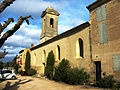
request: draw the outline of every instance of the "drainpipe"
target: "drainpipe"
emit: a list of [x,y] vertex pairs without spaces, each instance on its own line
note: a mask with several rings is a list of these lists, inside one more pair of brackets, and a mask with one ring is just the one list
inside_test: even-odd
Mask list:
[[[90,58],[91,64],[93,60],[92,59],[92,48],[91,35],[91,29],[89,25],[89,39],[90,51]],[[91,24],[90,21],[89,24]]]

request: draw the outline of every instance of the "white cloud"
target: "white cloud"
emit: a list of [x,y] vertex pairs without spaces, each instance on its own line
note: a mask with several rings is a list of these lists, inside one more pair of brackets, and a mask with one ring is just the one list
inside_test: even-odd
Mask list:
[[69,21],[69,25],[62,24],[62,23],[58,25],[58,32],[59,34],[69,30],[76,26],[77,26],[85,22],[85,21],[75,18],[73,20],[72,19],[70,23]]
[[44,10],[48,7],[50,6],[54,8],[60,9],[63,8],[68,5],[68,2],[64,1],[58,1],[60,0],[56,1],[51,1],[37,0],[16,0],[11,6],[7,8],[7,10],[12,12],[13,13],[18,14],[16,15],[21,14],[29,14],[27,13],[31,14],[29,13],[34,14],[36,14],[37,12],[38,16],[40,12]]
[[4,49],[13,49],[13,46],[4,46]]
[[59,34],[71,29],[73,27],[69,26],[59,25],[58,28],[58,32]]
[[15,54],[8,54],[4,57],[15,57],[17,55]]
[[[28,25],[25,23],[23,23],[20,28],[17,32],[7,39],[3,47],[3,49],[7,49],[5,50],[9,52],[9,53],[18,54],[19,51],[24,48],[28,48],[32,45],[30,44],[35,44],[35,45],[40,43],[40,39],[41,29],[36,25],[30,25],[32,24]],[[7,28],[6,30],[8,30],[13,27],[16,22],[15,23],[11,23]],[[2,34],[2,36],[4,32],[5,33],[4,31]]]

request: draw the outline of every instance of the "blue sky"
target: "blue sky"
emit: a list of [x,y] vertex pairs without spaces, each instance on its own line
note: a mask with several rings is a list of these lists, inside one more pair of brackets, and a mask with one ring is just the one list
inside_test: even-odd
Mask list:
[[[13,4],[5,9],[0,15],[0,22],[2,23],[9,18],[13,17],[15,21],[15,22],[10,24],[5,30],[2,34],[11,28],[17,21],[20,16],[25,16],[32,15],[32,16],[34,19],[33,20],[29,19],[30,21],[30,25],[28,25],[24,22],[21,27],[14,35],[9,38],[8,39],[5,43],[0,50],[1,53],[5,48],[8,53],[5,58],[0,60],[1,61],[6,62],[13,59],[13,57],[14,57],[18,54],[20,50],[25,48],[29,48],[32,43],[36,45],[38,45],[40,42],[40,38],[42,27],[42,18],[40,17],[42,12],[43,11],[48,7],[52,7],[57,11],[61,14],[60,15],[58,19],[58,32],[59,34],[64,32],[72,28],[85,22],[90,20],[89,13],[89,12],[86,7],[87,6],[97,0],[16,0]],[[1,0],[0,2],[1,4]]]

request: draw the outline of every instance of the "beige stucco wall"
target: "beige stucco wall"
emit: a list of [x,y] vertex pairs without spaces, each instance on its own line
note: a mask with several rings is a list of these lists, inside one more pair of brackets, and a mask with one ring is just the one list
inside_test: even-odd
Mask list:
[[[72,67],[85,68],[87,72],[90,72],[90,64],[91,66],[90,59],[90,55],[89,40],[89,27],[88,27],[83,30],[79,32],[65,38],[63,38],[59,40],[55,41],[51,43],[41,47],[37,49],[35,49],[31,51],[31,66],[36,69],[38,70],[36,71],[40,74],[44,74],[44,67],[43,62],[44,64],[43,55],[44,57],[43,52],[45,49],[46,55],[46,59],[47,57],[49,52],[52,50],[55,56],[56,64],[58,63],[64,58],[68,60],[69,60],[70,64]],[[76,51],[79,51],[77,50],[76,49],[76,45],[77,47],[76,43],[77,43],[79,38],[81,38],[83,40],[84,54],[84,58],[80,57],[81,56],[77,57],[76,56]],[[58,58],[56,50],[57,46],[58,44],[60,47],[60,56],[61,60],[59,60],[58,61],[57,56]]]

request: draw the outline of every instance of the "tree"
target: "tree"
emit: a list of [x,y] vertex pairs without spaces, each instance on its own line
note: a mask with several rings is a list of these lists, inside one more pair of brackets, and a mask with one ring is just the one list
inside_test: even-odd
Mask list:
[[[20,27],[22,25],[23,21],[27,21],[26,22],[29,26],[29,22],[28,18],[29,18],[33,19],[31,15],[24,17],[20,16],[20,17],[15,25],[9,30],[2,35],[0,39],[0,49],[2,46],[8,38],[14,34]],[[10,3],[11,4],[16,0],[5,0],[1,3],[0,8],[0,13],[2,13],[9,5],[10,7]],[[12,18],[7,18],[9,19],[3,22],[6,22],[2,25],[0,22],[0,36],[1,34],[8,25],[12,22],[14,22],[14,19]],[[1,55],[3,55],[2,53]]]
[[0,61],[0,69],[3,69],[3,63],[4,62]]
[[11,62],[6,62],[5,64],[4,62],[4,67],[9,67],[10,63]]
[[66,59],[62,59],[62,60],[59,64],[55,69],[55,71],[54,80],[59,81],[65,82],[66,81],[68,72],[71,68],[68,60]]
[[28,50],[26,54],[25,67],[25,68],[26,73],[30,68],[30,54]]
[[47,63],[45,73],[48,78],[51,79],[53,78],[54,65],[55,60],[54,57],[53,51],[51,51],[48,55],[47,59]]
[[12,66],[17,74],[18,71],[18,64],[16,62],[17,58],[17,54],[12,61]]

